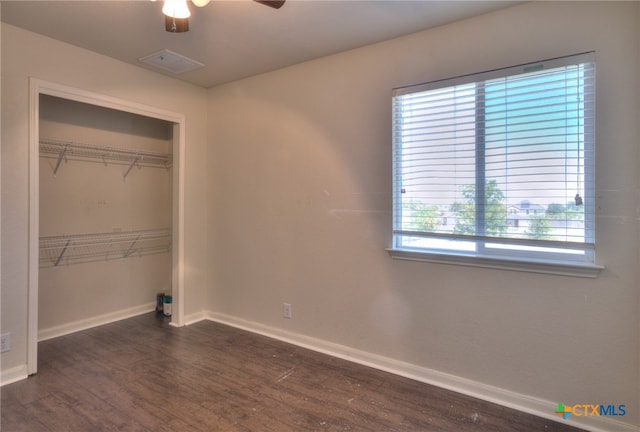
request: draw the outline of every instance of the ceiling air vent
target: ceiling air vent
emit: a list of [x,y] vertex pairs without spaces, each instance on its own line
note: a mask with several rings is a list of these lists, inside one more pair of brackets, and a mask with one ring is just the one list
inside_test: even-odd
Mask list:
[[203,67],[204,67],[204,64],[179,54],[167,49],[162,50],[138,59],[140,62],[171,72],[175,74],[179,74]]

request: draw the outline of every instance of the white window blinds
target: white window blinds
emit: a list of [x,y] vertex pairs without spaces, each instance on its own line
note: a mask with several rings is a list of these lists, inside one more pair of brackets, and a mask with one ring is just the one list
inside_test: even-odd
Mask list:
[[428,252],[537,257],[593,262],[594,236],[594,98],[595,71],[593,53],[584,54],[393,90],[394,248],[422,250]]

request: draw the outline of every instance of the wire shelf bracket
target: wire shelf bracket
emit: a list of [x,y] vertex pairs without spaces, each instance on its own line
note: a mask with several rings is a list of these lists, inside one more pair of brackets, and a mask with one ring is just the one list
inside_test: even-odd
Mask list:
[[127,179],[126,178],[130,172],[133,167],[137,164],[140,158],[139,156],[136,156],[131,162],[123,175],[123,181]]
[[69,246],[71,242],[70,238],[66,243],[59,255],[54,264],[54,266],[58,266],[58,265],[63,257]]
[[53,171],[54,176],[56,176],[59,168],[63,160],[68,148],[68,145],[65,145],[63,149],[60,152],[57,161],[56,165]]
[[136,244],[140,238],[141,236],[142,235],[138,235],[133,241],[125,253],[124,252],[123,258],[125,258],[129,257],[134,250],[133,249]]

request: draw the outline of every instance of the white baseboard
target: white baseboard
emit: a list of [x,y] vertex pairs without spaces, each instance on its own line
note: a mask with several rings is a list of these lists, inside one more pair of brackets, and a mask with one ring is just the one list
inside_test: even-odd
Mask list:
[[147,313],[155,310],[156,302],[149,303],[93,317],[57,326],[38,330],[38,340],[39,342],[83,330],[118,321],[124,319]]
[[549,401],[523,394],[517,393],[493,386],[382,356],[358,350],[345,346],[253,322],[220,313],[208,312],[201,312],[188,316],[185,322],[191,324],[204,320],[210,320],[269,337],[319,352],[391,373],[450,390],[520,411],[594,432],[640,432],[640,428],[608,417],[579,417],[573,416],[566,420],[561,419],[554,412],[559,401]]
[[5,370],[2,370],[0,374],[0,386],[3,386],[28,378],[27,365],[25,364]]
[[206,311],[203,311],[185,316],[184,322],[186,326],[205,320],[212,320],[212,314]]

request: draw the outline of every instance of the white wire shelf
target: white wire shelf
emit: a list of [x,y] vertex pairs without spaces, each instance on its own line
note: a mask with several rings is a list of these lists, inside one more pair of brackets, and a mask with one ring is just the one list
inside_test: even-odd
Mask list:
[[61,165],[62,161],[74,160],[81,161],[101,161],[106,165],[108,162],[127,165],[127,168],[123,174],[124,180],[134,166],[156,167],[169,168],[172,166],[173,158],[171,153],[157,152],[99,145],[48,139],[40,139],[39,144],[40,156],[57,160],[53,173],[56,176]]
[[171,250],[172,238],[170,229],[156,229],[154,230],[146,230],[122,232],[97,233],[87,234],[40,237],[39,242],[39,268],[45,268],[99,261],[106,261],[134,256],[142,256],[169,252]]

